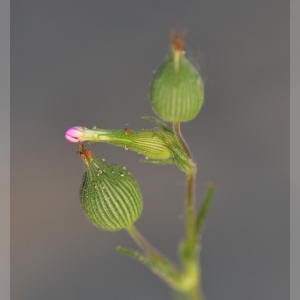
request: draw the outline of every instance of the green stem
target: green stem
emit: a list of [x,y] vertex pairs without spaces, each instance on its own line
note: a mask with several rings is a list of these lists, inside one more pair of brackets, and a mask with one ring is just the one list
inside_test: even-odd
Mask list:
[[180,123],[173,123],[173,128],[174,134],[180,144],[187,155],[190,159],[190,172],[186,176],[186,195],[185,202],[186,224],[186,239],[184,243],[184,253],[181,253],[181,259],[183,266],[187,284],[186,282],[187,287],[186,294],[190,300],[203,300],[202,292],[199,291],[200,279],[201,271],[198,260],[199,248],[197,245],[196,231],[195,226],[194,199],[194,186],[196,171],[196,165],[192,159],[192,155],[184,139],[181,134],[180,127]]
[[193,291],[192,289],[188,295],[189,296],[189,300],[204,300],[204,298],[202,294],[200,293],[199,293],[198,289],[193,289]]
[[171,262],[163,256],[146,241],[134,226],[135,225],[131,225],[126,228],[128,232],[133,239],[144,252],[148,256],[145,258],[140,258],[141,256],[129,250],[127,253],[123,251],[123,253],[128,255],[139,260],[149,267],[152,271],[168,284],[171,288],[177,291],[182,291],[182,274],[178,268]]
[[162,260],[165,258],[145,239],[135,227],[133,224],[126,228],[129,234],[139,247],[143,250],[151,257],[157,258],[161,260]]
[[190,245],[193,245],[195,240],[195,236],[194,215],[194,173],[191,175],[187,175],[186,184],[186,198],[185,202],[186,216],[186,222],[187,222],[186,226],[186,230],[187,238],[189,242]]
[[192,159],[192,155],[186,143],[181,134],[180,128],[180,124],[181,123],[177,122],[173,124],[173,130],[176,137],[178,141],[190,159],[191,167],[191,172],[187,174],[186,181],[186,197],[185,201],[186,223],[186,231],[187,239],[191,245],[194,243],[195,239],[194,213],[194,185],[196,170],[196,165],[193,161]]
[[180,127],[180,123],[178,122],[174,122],[173,125],[173,130],[176,137],[179,142],[190,159],[192,160],[192,155],[186,143],[181,134]]
[[[192,159],[192,155],[180,132],[180,123],[174,123],[173,128],[174,134],[177,140],[188,157],[190,161],[190,167],[186,175],[186,194],[185,203],[186,225],[186,237],[183,246],[183,250],[181,254],[181,260],[183,268],[180,276],[179,281],[175,278],[180,274],[176,271],[172,270],[171,280],[167,279],[172,288],[185,294],[189,300],[204,300],[202,293],[200,290],[200,283],[201,271],[198,260],[199,248],[197,245],[196,231],[195,224],[196,223],[194,209],[194,184],[196,172],[196,165]],[[129,234],[142,250],[151,258],[157,261],[167,262],[167,259],[163,256],[147,242],[134,226],[135,225],[131,225],[126,228]],[[166,267],[166,264],[162,265]]]

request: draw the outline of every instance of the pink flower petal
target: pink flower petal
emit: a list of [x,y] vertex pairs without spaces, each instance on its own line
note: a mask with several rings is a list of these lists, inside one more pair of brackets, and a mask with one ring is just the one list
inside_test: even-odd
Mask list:
[[65,134],[65,137],[68,142],[78,143],[78,142],[82,141],[83,135],[84,137],[84,128],[79,126],[77,126],[68,129]]

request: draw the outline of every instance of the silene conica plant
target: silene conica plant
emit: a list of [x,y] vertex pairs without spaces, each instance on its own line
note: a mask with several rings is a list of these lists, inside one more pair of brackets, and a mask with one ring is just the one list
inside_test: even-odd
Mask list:
[[[78,153],[86,168],[80,191],[81,204],[87,218],[96,226],[104,230],[111,231],[125,229],[143,252],[118,247],[117,251],[139,261],[150,269],[174,290],[175,299],[204,300],[201,288],[201,272],[199,263],[200,239],[204,221],[211,203],[213,192],[213,183],[209,184],[206,195],[197,211],[195,209],[194,186],[196,171],[196,166],[191,153],[180,131],[180,123],[190,121],[196,117],[202,107],[204,95],[203,82],[197,70],[185,56],[183,49],[185,32],[177,31],[171,34],[171,44],[169,52],[164,61],[153,76],[150,87],[150,100],[154,111],[160,119],[152,117],[143,117],[156,123],[156,128],[143,130],[119,129],[106,130],[95,127],[90,129],[78,126],[68,129],[65,134],[67,141],[78,143]],[[102,142],[107,143],[137,152],[145,157],[144,162],[159,164],[175,164],[186,175],[186,191],[184,203],[185,215],[186,233],[179,245],[179,255],[180,267],[174,264],[150,245],[134,226],[134,222],[140,217],[142,210],[142,196],[138,185],[133,176],[126,169],[107,162],[94,157],[90,150],[86,149],[83,142]],[[171,129],[164,121],[172,123]]]

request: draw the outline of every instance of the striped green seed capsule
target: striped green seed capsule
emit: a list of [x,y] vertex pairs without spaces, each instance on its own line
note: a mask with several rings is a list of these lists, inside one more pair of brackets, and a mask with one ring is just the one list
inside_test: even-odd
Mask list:
[[189,60],[186,58],[182,49],[184,36],[182,32],[179,32],[171,37],[171,46],[170,53],[155,74],[152,80],[150,88],[150,99],[153,109],[158,116],[164,120],[170,122],[185,122],[194,119],[199,112],[203,103],[204,93],[203,82],[198,72]]
[[86,169],[80,191],[81,203],[87,217],[94,225],[104,230],[113,231],[122,229],[132,224],[138,219],[141,214],[142,208],[142,200],[139,188],[132,175],[123,168],[100,160],[94,157],[89,150],[85,149],[81,144],[79,154],[83,160]]

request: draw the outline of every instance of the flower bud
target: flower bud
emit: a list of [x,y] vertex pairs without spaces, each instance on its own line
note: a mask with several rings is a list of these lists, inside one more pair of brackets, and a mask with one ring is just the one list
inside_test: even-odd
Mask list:
[[135,222],[140,216],[142,209],[142,201],[140,191],[138,186],[132,175],[123,168],[100,160],[94,157],[90,151],[86,149],[80,144],[79,154],[83,160],[86,170],[80,190],[81,203],[87,217],[94,225],[108,231],[116,231],[127,227]]
[[200,110],[203,103],[204,94],[203,83],[201,78],[198,72],[189,60],[186,58],[182,49],[183,45],[184,34],[181,32],[177,32],[176,34],[171,36],[171,50],[163,63],[156,72],[152,80],[150,88],[150,99],[154,111],[163,120],[171,122],[185,122],[194,119]]
[[76,126],[75,127],[69,128],[65,133],[65,137],[68,142],[79,143],[77,142],[82,142],[82,139],[84,135],[84,127]]
[[171,151],[166,143],[166,139],[173,138],[175,137],[169,132],[159,128],[155,129],[134,131],[128,128],[124,129],[116,129],[110,130],[94,128],[90,129],[78,126],[68,129],[65,135],[67,140],[70,142],[82,142],[86,141],[95,142],[102,142],[122,147],[126,150],[131,150],[139,153],[150,159],[157,159],[163,160],[169,158],[171,155]]

